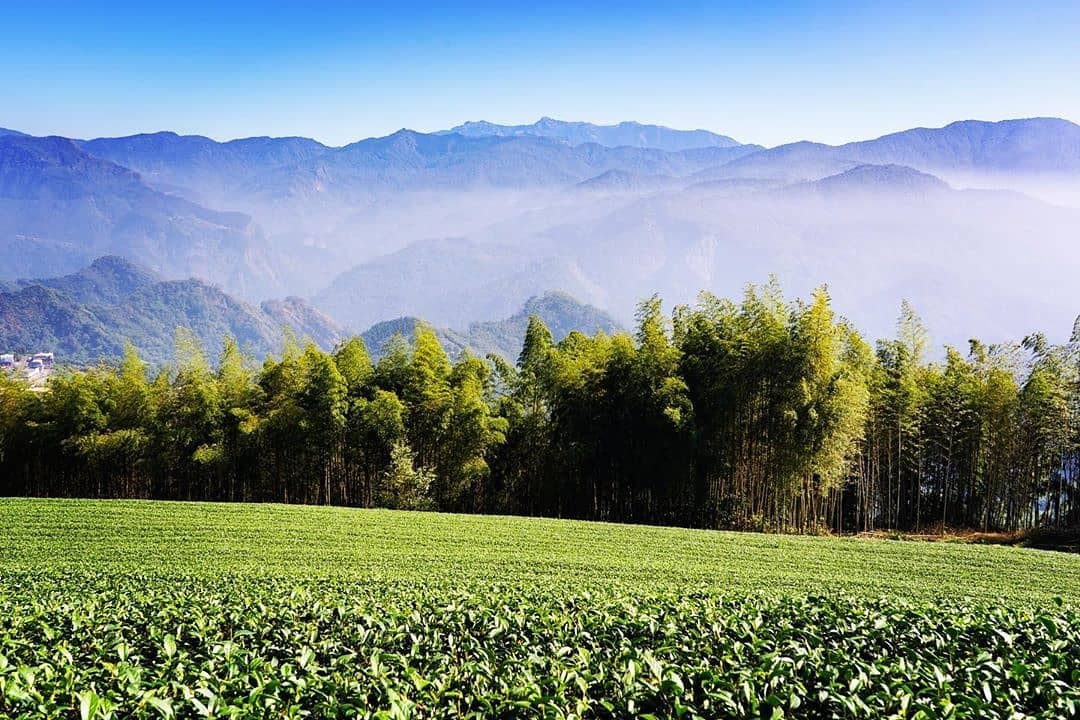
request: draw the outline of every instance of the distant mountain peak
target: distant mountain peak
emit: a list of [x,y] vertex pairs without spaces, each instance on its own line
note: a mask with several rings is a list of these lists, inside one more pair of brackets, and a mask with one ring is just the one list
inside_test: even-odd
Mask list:
[[612,169],[576,184],[576,187],[594,190],[624,190],[629,191],[659,189],[670,185],[673,179],[669,176],[653,174],[638,174],[619,169]]
[[361,334],[370,353],[379,356],[393,336],[400,335],[410,342],[419,327],[430,327],[436,334],[443,346],[451,356],[458,356],[465,350],[480,356],[495,354],[513,362],[520,352],[530,317],[534,315],[540,318],[548,327],[557,342],[576,330],[589,334],[601,331],[611,334],[623,330],[608,313],[593,306],[582,303],[568,293],[561,291],[549,291],[529,298],[518,312],[503,320],[472,322],[464,332],[435,326],[410,314],[393,319],[377,322]]
[[1065,119],[1049,116],[1038,116],[1027,118],[1015,118],[996,121],[991,121],[972,119],[959,120],[948,123],[942,129],[956,128],[985,127],[999,126],[1003,127],[1028,125],[1033,126],[1080,127],[1075,123]]
[[93,260],[89,267],[95,270],[123,271],[128,272],[143,272],[152,275],[151,272],[139,264],[117,255],[104,255]]
[[821,179],[812,184],[819,189],[828,190],[846,190],[867,191],[888,190],[917,191],[921,192],[930,191],[949,190],[949,185],[938,177],[909,167],[895,164],[876,165],[870,164],[863,164],[837,174]]
[[590,143],[611,147],[651,148],[669,151],[677,151],[710,147],[738,147],[740,143],[729,137],[703,130],[679,130],[657,125],[647,125],[632,121],[626,121],[613,125],[600,125],[579,121],[564,121],[545,116],[530,125],[501,125],[484,120],[468,122],[437,134],[458,134],[469,137],[497,136],[508,137],[531,135],[561,140],[575,146]]
[[964,120],[951,123],[941,128],[916,128],[889,134],[875,139],[838,146],[836,150],[845,156],[876,164],[896,163],[931,171],[948,170],[995,172],[1074,172],[1080,169],[1080,125],[1058,118],[1030,118],[998,121]]

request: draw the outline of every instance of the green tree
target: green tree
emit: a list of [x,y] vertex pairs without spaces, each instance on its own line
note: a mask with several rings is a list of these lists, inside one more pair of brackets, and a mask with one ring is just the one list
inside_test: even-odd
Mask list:
[[430,497],[430,487],[434,479],[434,474],[430,469],[416,466],[415,456],[405,441],[397,441],[392,446],[389,464],[385,472],[376,500],[379,506],[395,509],[412,510],[424,510],[433,509]]
[[301,361],[303,376],[298,402],[301,412],[298,430],[303,438],[308,469],[311,475],[314,502],[330,504],[334,501],[334,493],[338,492],[341,499],[345,494],[340,458],[348,406],[348,387],[333,358],[320,350],[313,344],[309,344],[304,351]]
[[466,353],[453,367],[450,377],[450,410],[445,433],[441,441],[438,466],[438,481],[435,491],[441,509],[480,511],[487,508],[487,485],[490,475],[489,459],[493,456],[496,447],[504,442],[508,425],[507,420],[492,411],[492,372],[489,364]]

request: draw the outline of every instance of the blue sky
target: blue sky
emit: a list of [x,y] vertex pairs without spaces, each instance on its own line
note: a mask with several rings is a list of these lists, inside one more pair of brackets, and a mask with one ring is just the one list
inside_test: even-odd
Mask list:
[[475,118],[507,123],[531,122],[542,115],[607,123],[630,119],[685,128],[702,127],[769,146],[798,138],[840,143],[914,126],[938,126],[959,118],[998,119],[1052,114],[1080,122],[1080,1],[930,2],[585,3],[581,2],[336,3],[66,2],[4,2],[0,12],[0,125],[33,133],[89,137],[168,129],[223,139],[255,135],[306,135],[336,145],[406,127],[428,132]]

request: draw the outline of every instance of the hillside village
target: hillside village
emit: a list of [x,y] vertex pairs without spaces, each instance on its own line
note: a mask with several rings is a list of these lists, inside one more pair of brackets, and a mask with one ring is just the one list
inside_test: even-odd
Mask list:
[[55,368],[55,354],[51,352],[42,352],[30,354],[18,354],[11,352],[0,353],[0,372],[22,375],[26,378],[33,389],[44,389],[46,382]]

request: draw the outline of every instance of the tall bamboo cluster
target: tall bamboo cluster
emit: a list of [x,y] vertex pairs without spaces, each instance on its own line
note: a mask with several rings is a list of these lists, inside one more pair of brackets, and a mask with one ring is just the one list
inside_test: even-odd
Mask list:
[[800,532],[900,529],[1066,527],[1080,525],[1080,337],[1058,346],[1035,334],[1014,345],[971,344],[934,357],[919,318],[903,304],[895,338],[871,345],[833,311],[824,288],[805,301],[787,301],[774,281],[731,301],[704,294],[696,305],[664,315],[658,297],[641,303],[634,335],[572,334],[557,344],[539,319],[531,319],[518,362],[464,355],[452,362],[431,330],[392,340],[375,363],[358,337],[328,353],[287,340],[282,355],[257,364],[230,341],[213,364],[188,332],[178,335],[175,365],[152,372],[130,349],[120,364],[60,373],[42,394],[11,377],[0,377],[0,492],[10,495],[88,496],[332,504],[556,516],[616,521]]

